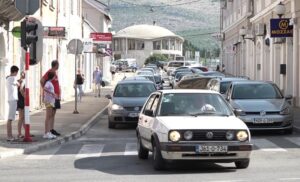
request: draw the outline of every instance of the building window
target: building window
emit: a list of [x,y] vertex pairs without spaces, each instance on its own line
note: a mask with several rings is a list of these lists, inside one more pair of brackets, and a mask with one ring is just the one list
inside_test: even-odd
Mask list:
[[135,40],[129,39],[128,40],[128,50],[135,50]]
[[162,41],[162,49],[165,50],[169,50],[169,40],[165,39],[163,40]]
[[156,50],[161,50],[161,41],[154,41],[153,44],[153,49]]
[[170,42],[170,50],[175,50],[176,49],[175,46],[175,39],[171,39]]
[[121,39],[115,39],[114,42],[114,50],[117,51],[121,51]]
[[144,45],[145,47],[144,41],[136,41],[136,44],[137,48],[135,49],[140,50],[144,50]]

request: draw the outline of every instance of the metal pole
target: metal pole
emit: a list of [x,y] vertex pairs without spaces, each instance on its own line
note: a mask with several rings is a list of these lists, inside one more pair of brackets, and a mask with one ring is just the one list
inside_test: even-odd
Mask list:
[[79,114],[78,110],[77,109],[77,100],[78,102],[77,93],[77,87],[76,83],[77,73],[77,55],[79,51],[78,52],[78,47],[77,40],[74,42],[76,42],[75,47],[76,47],[75,56],[75,84],[74,82],[75,90],[75,106],[73,114]]
[[24,113],[25,119],[24,117],[25,123],[25,135],[23,141],[24,142],[32,142],[32,139],[30,135],[30,123],[29,108],[30,104],[29,89],[29,69],[30,55],[29,48],[27,45],[26,49],[25,62],[25,104]]

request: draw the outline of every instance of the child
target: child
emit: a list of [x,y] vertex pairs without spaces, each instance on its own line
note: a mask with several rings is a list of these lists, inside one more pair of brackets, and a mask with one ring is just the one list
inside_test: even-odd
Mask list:
[[54,79],[55,75],[55,73],[53,72],[49,72],[48,74],[48,78],[44,86],[44,101],[46,109],[45,129],[45,133],[43,137],[43,138],[48,139],[55,139],[57,135],[53,135],[50,131],[50,123],[54,116],[55,103],[55,99],[59,98],[58,97],[55,93],[54,91],[54,87],[51,81]]

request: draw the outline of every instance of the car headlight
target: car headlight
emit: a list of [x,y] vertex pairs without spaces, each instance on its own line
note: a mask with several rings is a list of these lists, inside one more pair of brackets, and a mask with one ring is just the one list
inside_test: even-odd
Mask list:
[[188,131],[184,132],[184,139],[187,140],[191,140],[193,137],[193,132],[191,131]]
[[226,139],[229,140],[233,140],[234,138],[234,134],[236,134],[232,131],[228,131],[227,133],[226,131]]
[[283,115],[289,115],[290,113],[290,108],[288,107],[280,111],[280,114]]
[[121,106],[116,104],[113,104],[111,108],[113,109],[111,110],[122,110],[125,109]]
[[239,131],[236,136],[239,141],[243,142],[247,140],[248,138],[248,133],[245,131]]
[[169,139],[173,142],[178,142],[180,140],[181,136],[179,132],[177,131],[173,131],[169,133]]

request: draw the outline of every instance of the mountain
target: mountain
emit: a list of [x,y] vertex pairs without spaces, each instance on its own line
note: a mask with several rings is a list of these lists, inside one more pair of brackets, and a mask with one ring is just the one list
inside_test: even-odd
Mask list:
[[[197,47],[203,49],[212,49],[218,47],[218,42],[214,39],[210,33],[219,31],[219,15],[220,5],[218,0],[146,0],[110,0],[110,12],[113,19],[113,30],[118,31],[126,27],[137,24],[152,24],[154,20],[157,25],[164,27],[183,37]],[[103,0],[104,4],[109,2],[107,0]]]

